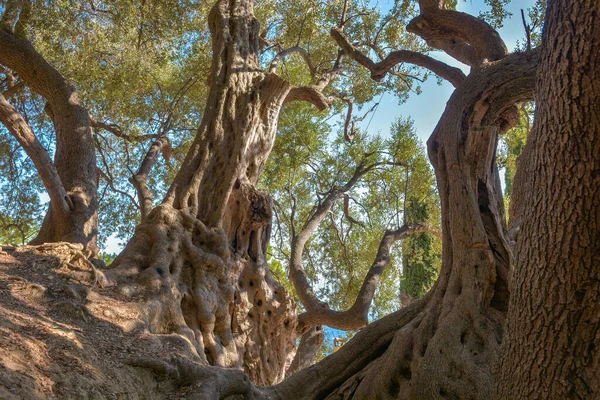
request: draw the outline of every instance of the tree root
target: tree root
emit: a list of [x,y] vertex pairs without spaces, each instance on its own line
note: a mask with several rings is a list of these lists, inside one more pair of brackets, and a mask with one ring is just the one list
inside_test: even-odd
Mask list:
[[191,399],[204,400],[225,399],[231,396],[240,395],[249,400],[265,398],[259,389],[253,385],[248,376],[238,369],[230,369],[196,364],[184,358],[175,358],[169,361],[152,358],[135,358],[122,360],[126,365],[149,369],[160,375],[172,380],[179,386],[192,386],[192,391],[186,398]]

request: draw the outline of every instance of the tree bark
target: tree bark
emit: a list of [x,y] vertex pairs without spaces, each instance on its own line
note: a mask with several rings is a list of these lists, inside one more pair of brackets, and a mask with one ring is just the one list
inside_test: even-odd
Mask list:
[[537,83],[535,123],[526,146],[527,157],[520,160],[519,167],[528,173],[519,173],[515,181],[515,192],[527,193],[527,201],[521,202],[520,231],[517,242],[517,261],[514,273],[506,331],[495,389],[496,399],[591,399],[600,397],[600,242],[600,75],[600,4],[594,0],[577,1],[555,0],[550,3],[544,28],[540,67]]

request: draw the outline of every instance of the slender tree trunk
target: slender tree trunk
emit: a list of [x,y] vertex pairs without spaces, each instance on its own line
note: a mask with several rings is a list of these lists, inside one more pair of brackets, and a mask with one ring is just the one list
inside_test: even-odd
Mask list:
[[145,296],[148,313],[147,323],[151,331],[158,333],[176,332],[189,338],[197,361],[219,366],[242,367],[257,384],[273,384],[283,379],[288,352],[292,351],[296,318],[295,305],[285,290],[271,276],[266,263],[266,254],[271,228],[272,202],[268,194],[257,189],[256,182],[274,143],[279,112],[292,86],[275,74],[262,72],[258,64],[258,45],[259,25],[253,14],[252,0],[220,0],[209,15],[209,25],[212,35],[213,61],[209,77],[210,91],[203,118],[194,142],[162,204],[149,213],[107,275],[108,283],[121,285],[121,293]]
[[540,68],[537,85],[535,124],[526,146],[528,157],[518,165],[529,173],[519,175],[514,187],[521,192],[528,189],[528,200],[522,204],[520,232],[517,243],[517,262],[514,273],[508,318],[495,392],[497,399],[595,399],[600,397],[600,247],[600,5],[597,0],[553,0],[549,5],[544,31]]
[[74,243],[81,243],[92,256],[97,254],[98,217],[96,155],[92,139],[91,123],[87,110],[78,102],[76,92],[70,88],[64,110],[57,105],[56,109],[49,103],[56,134],[56,148],[54,163],[68,196],[68,212],[56,212],[57,208],[50,204],[39,233],[31,244],[38,244],[63,241]]
[[[0,30],[0,63],[17,72],[22,79],[36,92],[43,96],[48,101],[47,110],[54,124],[56,135],[56,150],[54,160],[55,167],[66,195],[62,197],[52,196],[52,188],[46,187],[51,195],[51,202],[39,233],[32,243],[37,244],[48,242],[64,241],[82,244],[90,254],[95,255],[98,251],[96,242],[98,225],[97,211],[98,209],[96,191],[97,187],[96,156],[92,138],[91,123],[87,110],[82,106],[74,89],[55,68],[48,63],[35,49],[29,41],[4,28]],[[39,171],[42,176],[53,171]],[[37,168],[49,166],[36,166]]]

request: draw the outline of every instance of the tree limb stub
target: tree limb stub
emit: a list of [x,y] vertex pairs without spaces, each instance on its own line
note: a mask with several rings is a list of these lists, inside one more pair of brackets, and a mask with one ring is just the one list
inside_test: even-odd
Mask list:
[[12,85],[9,85],[8,89],[2,93],[2,95],[5,99],[9,99],[10,98],[21,91],[26,85],[26,83],[22,80]]

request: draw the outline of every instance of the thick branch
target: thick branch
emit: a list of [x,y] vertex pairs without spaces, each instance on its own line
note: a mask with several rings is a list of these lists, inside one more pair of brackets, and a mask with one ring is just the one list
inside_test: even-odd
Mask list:
[[323,89],[341,73],[342,69],[342,62],[344,57],[344,53],[340,52],[332,68],[326,72],[322,73],[317,77],[316,71],[310,71],[316,79],[316,84],[299,87],[293,87],[288,93],[284,101],[284,103],[301,100],[311,103],[317,107],[321,111],[329,107],[330,103],[329,99],[322,93]]
[[500,37],[497,31],[484,21],[468,14],[456,11],[425,7],[420,16],[413,19],[407,26],[407,31],[416,34],[425,40],[430,46],[444,51],[461,62],[471,66],[480,66],[482,63],[496,61],[505,57],[508,53],[506,46]]
[[293,238],[290,259],[290,266],[289,277],[294,286],[303,305],[308,309],[323,308],[328,306],[318,299],[310,283],[302,265],[302,257],[305,245],[317,228],[320,223],[332,208],[336,200],[340,197],[341,193],[340,188],[334,188],[327,196],[316,208],[315,212],[311,216],[304,226],[300,233]]
[[17,140],[22,147],[33,162],[42,180],[50,198],[53,209],[58,212],[69,213],[69,205],[66,199],[67,193],[62,183],[57,170],[49,154],[32,131],[29,125],[12,105],[6,101],[7,100],[0,94],[0,120],[9,131]]
[[[87,111],[80,103],[76,92],[63,76],[39,54],[29,41],[20,38],[9,31],[0,29],[0,63],[16,72],[33,91],[43,96],[47,101],[56,132],[56,148],[54,163],[64,189],[71,195],[76,194],[81,212],[77,214],[75,226],[68,228],[63,224],[64,232],[59,233],[44,223],[42,231],[36,240],[52,240],[54,235],[70,238],[95,248],[96,215],[97,211],[96,191],[97,187],[96,155],[92,136],[90,119]],[[56,225],[50,218],[48,224]]]
[[309,326],[320,325],[326,325],[335,329],[350,330],[357,330],[363,328],[368,322],[368,314],[374,295],[382,274],[390,261],[389,252],[392,244],[399,240],[405,239],[412,234],[422,232],[429,232],[438,233],[432,228],[423,224],[412,224],[406,225],[395,231],[386,231],[380,243],[376,257],[365,278],[361,288],[353,305],[347,310],[342,312],[324,308],[316,309],[309,309],[304,313],[300,314],[299,319],[299,325],[301,329]]
[[[344,186],[335,186],[317,206],[300,232],[293,237],[291,248],[289,277],[295,288],[302,303],[307,310],[316,313],[330,311],[329,306],[324,302],[320,301],[314,292],[302,265],[302,258],[305,246],[309,239],[314,233],[319,225],[331,210],[337,200],[353,187],[364,175],[376,168],[383,165],[399,165],[399,163],[385,162],[377,162],[369,165],[365,162],[368,156],[357,167],[353,175]],[[350,325],[350,323],[339,320],[333,324],[340,327]],[[298,330],[302,331],[309,325],[301,325]]]
[[379,82],[396,64],[405,62],[416,65],[428,69],[437,75],[449,81],[456,87],[462,83],[465,78],[464,73],[459,69],[448,65],[431,57],[417,52],[402,50],[392,52],[380,62],[376,63],[351,44],[347,36],[338,28],[331,28],[331,35],[338,44],[353,59],[371,71],[371,78]]
[[307,85],[309,86],[294,87],[290,90],[283,104],[295,101],[303,101],[308,102],[314,105],[321,111],[322,111],[329,107],[330,103],[326,96],[324,96],[320,88],[315,85]]

